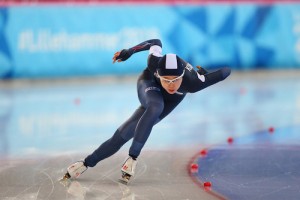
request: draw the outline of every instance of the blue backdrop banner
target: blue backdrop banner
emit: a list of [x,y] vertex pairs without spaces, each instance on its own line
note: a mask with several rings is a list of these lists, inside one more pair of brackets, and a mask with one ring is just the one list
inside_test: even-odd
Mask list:
[[112,56],[116,51],[133,46],[147,39],[160,38],[163,43],[163,53],[176,53],[194,65],[201,65],[208,68],[213,68],[226,65],[236,69],[243,70],[261,68],[300,68],[300,4],[295,3],[285,4],[227,4],[190,5],[109,5],[53,5],[49,6],[41,5],[0,7],[0,78],[73,76],[84,75],[117,74],[139,73],[146,65],[147,52],[136,54],[126,62],[116,65],[112,65]]

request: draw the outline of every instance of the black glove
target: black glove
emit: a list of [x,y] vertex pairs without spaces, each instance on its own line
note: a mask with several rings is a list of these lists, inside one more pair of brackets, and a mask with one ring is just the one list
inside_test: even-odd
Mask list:
[[204,68],[200,66],[195,66],[198,68],[197,72],[201,75],[207,74],[208,72],[208,71],[204,69]]
[[120,60],[119,59],[123,61],[127,60],[130,56],[131,58],[132,53],[133,55],[133,50],[131,49],[123,49],[120,53],[120,55],[116,57],[116,60]]

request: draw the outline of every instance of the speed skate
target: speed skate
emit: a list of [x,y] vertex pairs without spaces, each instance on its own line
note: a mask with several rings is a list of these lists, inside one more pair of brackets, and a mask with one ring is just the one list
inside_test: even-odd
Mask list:
[[87,170],[87,167],[85,166],[83,161],[78,161],[71,165],[67,168],[67,172],[65,174],[62,178],[61,180],[68,180],[72,178],[78,178],[81,174]]
[[137,164],[137,160],[133,159],[132,157],[128,157],[124,163],[121,169],[121,171],[122,175],[120,179],[119,179],[121,183],[128,184],[130,180],[134,175],[136,166]]

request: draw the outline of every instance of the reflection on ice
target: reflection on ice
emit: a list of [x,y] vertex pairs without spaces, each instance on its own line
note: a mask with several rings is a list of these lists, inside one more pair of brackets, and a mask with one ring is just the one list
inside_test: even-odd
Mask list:
[[[99,197],[103,197],[104,199],[110,196],[110,194],[106,192],[99,195],[99,191],[102,189],[90,188],[83,186],[82,185],[79,181],[73,180],[63,180],[63,179],[59,181],[66,189],[66,192],[71,195],[77,200],[81,200],[85,199],[86,196],[93,196],[96,194],[97,198],[95,199],[102,199]],[[121,200],[135,200],[135,196],[136,196],[130,189],[130,187],[121,183],[118,183],[118,185],[122,195],[121,198]]]
[[66,180],[68,183],[67,188],[67,192],[75,197],[76,197],[80,200],[83,200],[84,199],[86,195],[87,189],[81,186],[80,182],[76,181],[72,181]]

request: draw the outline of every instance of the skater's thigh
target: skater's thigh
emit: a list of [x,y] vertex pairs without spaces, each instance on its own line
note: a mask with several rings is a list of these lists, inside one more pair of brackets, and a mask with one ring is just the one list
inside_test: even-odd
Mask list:
[[161,92],[161,88],[155,81],[151,80],[139,80],[138,83],[138,94],[139,100],[141,104],[144,108],[146,108],[152,103],[163,103],[163,97]]
[[118,132],[121,136],[124,139],[128,141],[129,140],[134,136],[135,129],[139,120],[143,114],[145,110],[146,109],[142,106],[138,106],[140,107],[134,112],[130,118],[129,118],[118,128],[119,132]]

